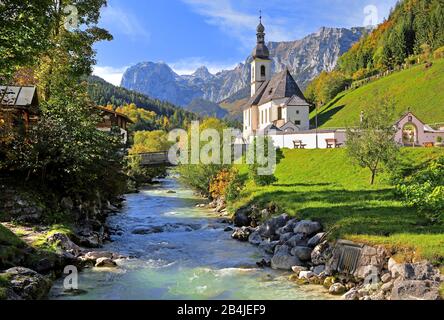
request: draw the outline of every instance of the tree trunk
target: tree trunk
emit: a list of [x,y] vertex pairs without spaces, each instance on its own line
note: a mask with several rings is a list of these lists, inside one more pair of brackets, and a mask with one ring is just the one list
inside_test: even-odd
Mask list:
[[376,170],[372,170],[371,183],[371,185],[374,185],[376,174]]

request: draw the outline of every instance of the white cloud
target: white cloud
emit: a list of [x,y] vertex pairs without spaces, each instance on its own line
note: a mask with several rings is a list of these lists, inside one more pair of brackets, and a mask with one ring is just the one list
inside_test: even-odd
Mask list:
[[223,70],[230,70],[235,68],[238,63],[220,62],[215,62],[209,61],[199,57],[192,57],[186,58],[173,62],[167,64],[178,74],[181,75],[189,75],[194,73],[198,68],[203,66],[207,67],[210,73],[215,74]]
[[126,36],[130,38],[131,40],[136,41],[140,40],[140,38],[144,38],[145,41],[150,41],[151,34],[143,25],[138,19],[137,16],[127,11],[121,7],[116,6],[112,5],[107,5],[109,6],[103,8],[101,14],[101,22],[107,29],[111,30],[111,34],[121,34]]
[[108,66],[95,66],[93,69],[93,75],[100,77],[110,83],[116,86],[120,86],[121,81],[124,73],[128,67],[116,68]]

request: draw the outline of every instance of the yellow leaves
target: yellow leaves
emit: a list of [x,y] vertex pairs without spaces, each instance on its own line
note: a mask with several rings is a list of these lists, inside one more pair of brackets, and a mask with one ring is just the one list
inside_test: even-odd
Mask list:
[[130,154],[146,153],[153,152],[166,151],[170,148],[171,144],[168,140],[166,132],[159,130],[155,131],[139,131],[135,132],[134,137],[134,145],[130,150]]
[[155,119],[156,115],[156,113],[155,112],[144,110],[146,109],[139,108],[133,103],[131,103],[131,104],[118,107],[115,111],[123,114],[127,116],[134,122],[136,122],[140,120],[143,121],[147,121]]
[[223,169],[212,179],[209,190],[212,197],[215,199],[226,194],[226,191],[231,182],[234,178],[236,174],[235,170]]

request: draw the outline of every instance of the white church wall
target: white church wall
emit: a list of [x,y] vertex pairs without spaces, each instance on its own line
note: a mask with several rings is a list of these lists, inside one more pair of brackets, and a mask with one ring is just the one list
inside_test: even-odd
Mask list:
[[[284,109],[286,109],[286,122],[290,121],[296,124],[300,129],[301,130],[309,130],[310,125],[309,122],[309,107],[303,106],[288,106]],[[299,120],[300,124],[297,124]]]

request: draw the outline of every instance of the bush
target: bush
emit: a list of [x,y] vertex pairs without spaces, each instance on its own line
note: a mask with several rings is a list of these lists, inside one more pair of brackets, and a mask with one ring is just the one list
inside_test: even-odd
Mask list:
[[[255,138],[253,142],[249,147],[248,153],[249,162],[252,164],[249,164],[249,177],[256,185],[261,186],[265,186],[270,185],[276,181],[278,181],[274,175],[276,164],[278,161],[274,147],[273,143],[269,137],[266,137],[261,141]],[[271,167],[269,171],[270,172],[261,172],[261,168]],[[276,162],[274,165],[268,162],[274,157]],[[259,158],[264,157],[264,160]]]
[[437,59],[444,58],[444,46],[442,47],[441,47],[434,51],[433,55],[435,59]]
[[235,170],[234,168],[234,173],[233,177],[228,186],[226,192],[226,200],[231,201],[231,202],[237,200],[239,197],[241,192],[245,185],[246,175],[240,175],[236,168]]
[[405,178],[397,187],[398,192],[403,196],[406,204],[417,209],[419,214],[430,222],[438,224],[442,223],[444,210],[444,156],[439,159],[429,164],[426,168],[419,170],[411,176]]

